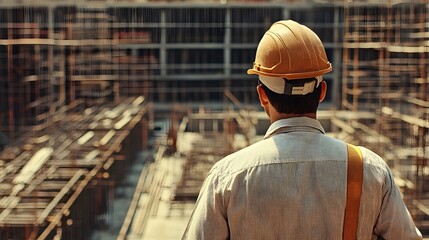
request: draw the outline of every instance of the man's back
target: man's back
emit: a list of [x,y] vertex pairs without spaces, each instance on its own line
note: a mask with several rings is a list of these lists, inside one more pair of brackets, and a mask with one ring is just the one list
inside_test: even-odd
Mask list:
[[[308,118],[290,118],[277,121],[270,127],[264,140],[227,157],[214,166],[204,185],[194,213],[184,237],[192,239],[342,239],[342,234],[345,204],[347,175],[347,155],[345,143],[325,135],[318,121]],[[358,230],[358,239],[370,239],[380,235],[387,239],[417,239],[418,234],[401,199],[388,168],[381,158],[367,149],[361,148],[364,159],[364,174]]]

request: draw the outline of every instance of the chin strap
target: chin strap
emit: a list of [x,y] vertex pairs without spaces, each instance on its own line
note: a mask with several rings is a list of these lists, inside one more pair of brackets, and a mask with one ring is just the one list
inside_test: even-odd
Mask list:
[[357,240],[357,229],[359,217],[359,211],[361,194],[362,190],[363,176],[363,161],[362,154],[359,148],[351,144],[347,144],[348,161],[347,174],[347,193],[345,211],[343,230],[343,240]]

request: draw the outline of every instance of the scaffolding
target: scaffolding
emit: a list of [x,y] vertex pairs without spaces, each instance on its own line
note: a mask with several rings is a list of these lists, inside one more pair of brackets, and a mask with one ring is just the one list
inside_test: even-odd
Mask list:
[[384,158],[394,171],[397,182],[404,194],[404,198],[419,228],[424,232],[429,231],[428,218],[429,198],[427,184],[428,175],[427,162],[429,158],[429,141],[427,137],[429,125],[428,73],[429,67],[428,57],[429,49],[429,6],[426,1],[399,2],[387,1],[383,3],[372,4],[353,1],[345,4],[344,17],[343,88],[342,108],[359,114],[363,112],[374,113],[374,118],[364,120],[356,118],[349,120],[349,124],[357,129],[353,134],[352,139],[359,144],[369,146]]
[[117,53],[111,26],[114,20],[106,13],[104,9],[78,7],[69,9],[64,20],[61,24],[64,26],[65,36],[65,42],[69,42],[69,49],[67,58],[68,72],[70,79],[70,91],[69,96],[71,105],[74,105],[76,100],[84,99],[86,104],[90,106],[95,104],[99,104],[109,99],[119,103],[119,78],[117,72],[117,62],[113,55]]
[[18,7],[11,9],[1,9],[0,56],[3,63],[0,67],[1,77],[0,75],[2,101],[0,114],[2,121],[0,131],[5,132],[13,142],[16,131],[22,127],[21,131],[42,131],[51,123],[51,114],[64,105],[64,63],[57,59],[64,59],[64,47],[53,44],[53,28],[48,23],[51,16],[47,8],[43,7]]

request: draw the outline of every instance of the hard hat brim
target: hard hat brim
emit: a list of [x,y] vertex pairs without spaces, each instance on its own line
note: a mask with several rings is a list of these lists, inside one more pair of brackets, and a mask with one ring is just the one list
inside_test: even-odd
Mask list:
[[300,79],[310,78],[318,76],[322,76],[322,75],[332,71],[332,66],[329,62],[329,66],[328,68],[316,71],[299,73],[278,74],[269,73],[256,70],[254,68],[250,69],[247,70],[247,74],[255,74],[269,77],[273,77],[286,78],[289,80]]

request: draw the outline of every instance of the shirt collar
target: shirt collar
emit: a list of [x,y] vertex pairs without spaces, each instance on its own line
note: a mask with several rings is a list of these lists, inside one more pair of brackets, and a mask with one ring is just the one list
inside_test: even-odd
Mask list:
[[312,118],[306,117],[294,117],[292,118],[280,119],[271,124],[266,133],[264,137],[264,139],[266,139],[276,134],[286,132],[295,131],[316,132],[320,132],[324,134],[325,134],[325,131],[318,120]]

